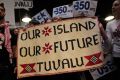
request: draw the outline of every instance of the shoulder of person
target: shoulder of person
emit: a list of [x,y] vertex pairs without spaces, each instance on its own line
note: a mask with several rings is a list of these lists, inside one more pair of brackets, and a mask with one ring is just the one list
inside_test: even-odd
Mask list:
[[114,20],[116,19],[112,20],[108,22],[107,21],[106,28],[110,28],[114,26],[116,24],[116,20]]
[[115,19],[110,21],[106,24],[109,25],[115,24],[116,20]]

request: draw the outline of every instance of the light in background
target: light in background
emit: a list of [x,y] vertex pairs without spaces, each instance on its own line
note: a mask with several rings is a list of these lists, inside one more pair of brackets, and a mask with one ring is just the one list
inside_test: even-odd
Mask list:
[[114,16],[107,16],[105,19],[105,21],[109,21],[115,18],[114,17]]
[[31,18],[27,16],[26,16],[22,18],[22,21],[26,23],[29,23],[31,20]]

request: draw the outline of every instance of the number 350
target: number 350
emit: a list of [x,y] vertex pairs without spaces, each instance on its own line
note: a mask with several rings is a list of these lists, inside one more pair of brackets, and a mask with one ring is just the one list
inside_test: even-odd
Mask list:
[[78,10],[84,10],[82,9],[88,10],[90,7],[90,2],[88,1],[78,1],[80,2],[77,1],[74,6],[75,9]]
[[54,10],[55,15],[56,14],[60,14],[68,12],[67,11],[67,7],[65,6],[61,6],[57,8]]

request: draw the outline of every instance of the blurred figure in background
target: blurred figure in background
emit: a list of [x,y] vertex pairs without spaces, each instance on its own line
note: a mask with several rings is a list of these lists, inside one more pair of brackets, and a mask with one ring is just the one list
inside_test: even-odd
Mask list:
[[8,24],[5,20],[5,11],[4,4],[2,3],[0,3],[0,80],[14,80],[12,78],[11,69],[10,65],[12,65],[10,63],[12,59],[11,60],[12,56],[11,41],[11,37],[9,28]]
[[119,78],[120,74],[120,0],[115,0],[113,3],[112,8],[112,12],[115,18],[115,19],[107,23],[106,30],[107,34],[111,47],[111,52],[113,57],[114,63],[117,67],[117,74],[115,76],[118,76],[116,78],[118,79],[116,80],[120,80],[120,76]]

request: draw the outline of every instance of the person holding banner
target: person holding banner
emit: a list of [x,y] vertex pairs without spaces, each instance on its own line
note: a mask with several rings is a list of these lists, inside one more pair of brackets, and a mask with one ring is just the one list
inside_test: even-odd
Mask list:
[[115,65],[117,66],[117,71],[116,69],[117,73],[116,76],[117,80],[120,79],[120,75],[119,77],[120,71],[120,0],[115,0],[113,3],[112,8],[112,12],[115,18],[115,19],[107,23],[106,30],[109,41],[111,46],[111,50],[113,50],[111,52],[113,56],[113,60]]
[[26,27],[33,27],[40,24],[40,22],[35,19],[32,19]]
[[12,56],[11,41],[10,32],[8,24],[5,20],[5,12],[4,3],[0,3],[0,80],[12,80],[11,71],[10,63],[11,61]]

